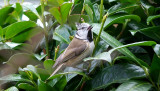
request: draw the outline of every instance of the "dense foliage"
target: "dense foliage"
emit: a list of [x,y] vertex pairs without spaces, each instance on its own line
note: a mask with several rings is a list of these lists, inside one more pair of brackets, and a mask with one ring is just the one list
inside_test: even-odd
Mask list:
[[[0,90],[13,91],[25,90],[28,91],[72,91],[76,90],[85,91],[95,90],[114,91],[160,91],[160,17],[160,0],[41,0],[40,4],[36,6],[28,2],[18,2],[14,4],[9,4],[9,1],[5,6],[1,6],[0,11],[0,83]],[[83,61],[89,63],[86,72],[69,66],[64,72],[51,76],[53,69],[52,67],[56,59],[64,50],[68,45],[74,36],[76,29],[75,25],[76,21],[80,23],[85,22],[91,24],[93,28],[95,48],[92,56],[84,59]]]

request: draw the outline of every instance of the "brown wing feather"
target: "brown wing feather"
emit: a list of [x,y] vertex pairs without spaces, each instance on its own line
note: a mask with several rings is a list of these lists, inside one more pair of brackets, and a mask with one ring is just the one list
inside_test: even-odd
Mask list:
[[57,58],[56,62],[53,67],[55,67],[64,62],[66,62],[66,61],[79,55],[86,50],[87,45],[86,45],[85,41],[77,39],[78,38],[73,38],[73,39],[69,45],[63,53]]

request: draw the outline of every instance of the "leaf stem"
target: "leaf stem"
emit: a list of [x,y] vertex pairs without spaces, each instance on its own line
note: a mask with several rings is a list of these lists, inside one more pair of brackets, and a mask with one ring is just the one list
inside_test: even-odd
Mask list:
[[50,57],[49,49],[48,40],[48,33],[47,28],[45,22],[44,9],[44,2],[46,1],[42,0],[41,1],[41,13],[42,11],[41,20],[42,24],[43,24],[45,36],[45,43],[46,47],[47,59]]
[[101,0],[100,9],[100,23],[102,21],[103,11],[103,0]]
[[58,24],[58,22],[56,20],[48,30],[48,31],[52,31],[51,30],[54,26]]
[[107,17],[108,17],[108,14],[107,14],[103,16],[101,27],[97,38],[96,39],[95,43],[95,47],[93,51],[92,56],[94,55],[98,44],[100,40],[100,36],[103,29],[103,27]]
[[120,38],[122,35],[126,27],[129,20],[127,19],[124,24],[123,23],[122,29],[118,36],[117,35],[117,40],[120,39]]
[[153,21],[152,20],[151,23],[154,27],[155,25]]
[[59,44],[56,49],[55,47],[55,51],[54,62],[57,58],[57,56],[59,49]]
[[141,66],[144,71],[146,75],[147,78],[148,76],[148,79],[157,90],[158,91],[159,91],[155,84],[152,80],[149,74],[147,69],[143,66]]
[[80,82],[76,87],[74,90],[74,91],[78,90],[78,88],[82,85],[83,85],[85,77],[82,77],[81,81]]

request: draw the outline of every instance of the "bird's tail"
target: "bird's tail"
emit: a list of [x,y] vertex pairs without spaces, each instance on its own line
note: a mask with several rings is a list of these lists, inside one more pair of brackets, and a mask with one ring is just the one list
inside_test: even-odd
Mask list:
[[62,63],[64,64],[61,64],[57,67],[56,66],[58,65],[55,65],[56,68],[53,72],[49,78],[56,74],[57,72],[64,69],[65,65],[63,65],[66,63]]

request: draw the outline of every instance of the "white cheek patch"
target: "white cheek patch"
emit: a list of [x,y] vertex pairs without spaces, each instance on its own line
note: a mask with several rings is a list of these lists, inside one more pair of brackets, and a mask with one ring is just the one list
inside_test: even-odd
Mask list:
[[76,34],[76,37],[80,39],[87,39],[87,37],[88,31],[86,30],[87,31],[83,30],[78,30]]

